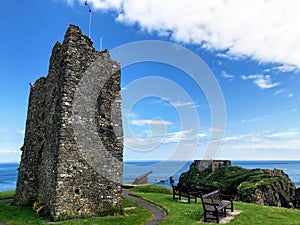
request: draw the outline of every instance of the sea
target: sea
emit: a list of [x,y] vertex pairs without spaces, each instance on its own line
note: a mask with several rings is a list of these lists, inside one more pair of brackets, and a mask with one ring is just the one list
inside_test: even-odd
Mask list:
[[[123,179],[123,183],[129,183],[133,182],[136,178],[145,174],[148,174],[148,183],[155,184],[171,188],[170,177],[172,176],[176,184],[178,181],[181,173],[188,171],[190,166],[193,161],[186,161],[188,162],[180,161],[125,161],[124,164]],[[268,169],[272,169],[276,168],[282,170],[287,174],[288,174],[293,183],[298,187],[300,187],[300,160],[290,161],[278,161],[270,160],[268,161],[232,161],[232,166],[240,166],[244,168],[251,169],[257,168]],[[0,191],[13,190],[16,188],[17,175],[18,163],[0,163]]]

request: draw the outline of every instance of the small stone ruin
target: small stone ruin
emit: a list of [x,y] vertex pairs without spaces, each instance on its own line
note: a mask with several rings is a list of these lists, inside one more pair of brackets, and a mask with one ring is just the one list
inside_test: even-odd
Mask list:
[[200,171],[207,170],[211,170],[209,171],[214,172],[218,169],[222,167],[232,166],[231,165],[231,160],[194,160],[194,164],[197,165],[197,166]]
[[107,50],[98,52],[94,48],[90,39],[82,33],[78,26],[70,25],[65,35],[63,43],[57,42],[52,51],[48,75],[39,79],[34,83],[30,85],[30,93],[25,135],[15,197],[14,205],[31,206],[35,202],[44,207],[42,213],[48,216],[54,221],[72,218],[112,215],[121,212],[122,196],[123,144],[123,135],[121,115],[120,76],[120,64],[112,60]]

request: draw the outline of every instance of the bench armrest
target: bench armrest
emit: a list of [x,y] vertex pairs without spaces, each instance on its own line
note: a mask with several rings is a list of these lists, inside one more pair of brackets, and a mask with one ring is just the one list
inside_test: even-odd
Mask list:
[[224,200],[228,200],[233,201],[233,196],[231,195],[227,195],[221,194],[221,198],[223,199],[224,197]]
[[198,192],[194,191],[189,191],[189,194],[196,196],[198,196]]
[[[219,211],[218,206],[219,208],[219,204],[215,203],[203,203],[204,208],[206,208],[205,206],[211,206],[216,210],[214,211]],[[208,209],[204,209],[206,210]]]
[[204,206],[205,205],[218,206],[220,204],[216,203],[209,203],[203,202]]

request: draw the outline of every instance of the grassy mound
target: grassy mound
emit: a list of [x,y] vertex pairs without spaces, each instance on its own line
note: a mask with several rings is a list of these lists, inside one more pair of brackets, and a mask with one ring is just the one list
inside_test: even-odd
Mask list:
[[144,185],[140,186],[137,186],[131,189],[131,191],[138,192],[149,193],[153,193],[168,194],[172,194],[172,190],[170,188],[162,187],[164,186],[152,185]]
[[[145,185],[147,186],[136,187],[130,190],[134,191],[134,195],[140,197],[164,208],[167,212],[166,218],[162,221],[161,225],[193,225],[202,224],[200,221],[203,216],[203,213],[201,201],[196,204],[190,204],[183,202],[173,201],[170,189],[153,185]],[[296,210],[276,207],[269,207],[253,204],[238,202],[234,202],[234,206],[235,210],[239,210],[243,212],[228,224],[233,225],[278,225],[298,225],[300,220],[300,211]],[[125,210],[126,216],[111,216],[99,218],[90,218],[66,221],[57,223],[54,224],[75,225],[90,225],[101,224],[105,225],[112,224],[139,225],[144,224],[152,218],[151,213],[141,208],[140,209],[136,203],[123,198],[123,208],[134,207],[136,208],[129,210]],[[0,221],[13,225],[26,225],[30,224],[39,225],[45,225],[46,223],[34,212],[32,208],[16,207],[9,205],[13,200],[6,198],[12,198],[14,193],[13,191],[10,192],[0,193]]]
[[213,172],[210,170],[201,171],[197,165],[193,163],[190,167],[190,170],[185,173],[181,174],[179,185],[191,187],[202,193],[207,193],[221,188],[222,193],[234,196],[238,200],[246,202],[263,204],[267,205],[288,207],[295,202],[295,192],[296,188],[288,176],[281,170],[276,169],[272,170],[262,169],[247,169],[235,166],[230,166],[222,167]]

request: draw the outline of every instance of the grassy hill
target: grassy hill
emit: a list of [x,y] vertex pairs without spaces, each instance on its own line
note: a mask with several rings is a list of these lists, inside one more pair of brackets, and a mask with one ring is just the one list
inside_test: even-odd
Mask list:
[[203,170],[196,161],[191,164],[189,171],[181,174],[179,182],[179,185],[184,186],[191,187],[201,193],[206,193],[211,192],[219,188],[225,194],[234,196],[236,200],[251,203],[258,203],[263,205],[280,206],[289,208],[292,206],[297,207],[298,205],[297,200],[296,187],[289,177],[284,171],[276,169],[271,170],[267,169],[247,169],[236,166],[227,166],[221,167],[214,171],[207,169]]
[[[190,204],[179,202],[172,200],[171,191],[172,190],[157,186],[150,185],[148,186],[133,188],[134,195],[141,197],[158,205],[165,209],[168,215],[161,224],[164,225],[182,225],[199,224],[199,221],[203,216],[202,206],[200,201],[196,204]],[[239,202],[235,202],[234,206],[236,210],[240,210],[243,212],[228,224],[258,225],[260,224],[269,225],[267,224],[277,225],[300,224],[300,210],[289,209],[276,207],[271,207]],[[133,225],[144,224],[152,218],[151,214],[147,211],[137,206],[134,202],[124,199],[123,207],[137,207],[133,209],[124,211],[126,216],[107,217],[97,218],[88,218],[84,219],[60,222],[54,224],[75,225],[92,225],[99,224],[103,225],[114,224],[127,224]],[[34,211],[32,208],[15,207],[9,205],[12,201],[6,198],[11,198],[14,192],[2,192],[0,195],[0,212],[0,222],[5,222],[11,225],[26,225],[31,224],[33,225],[46,224]]]

